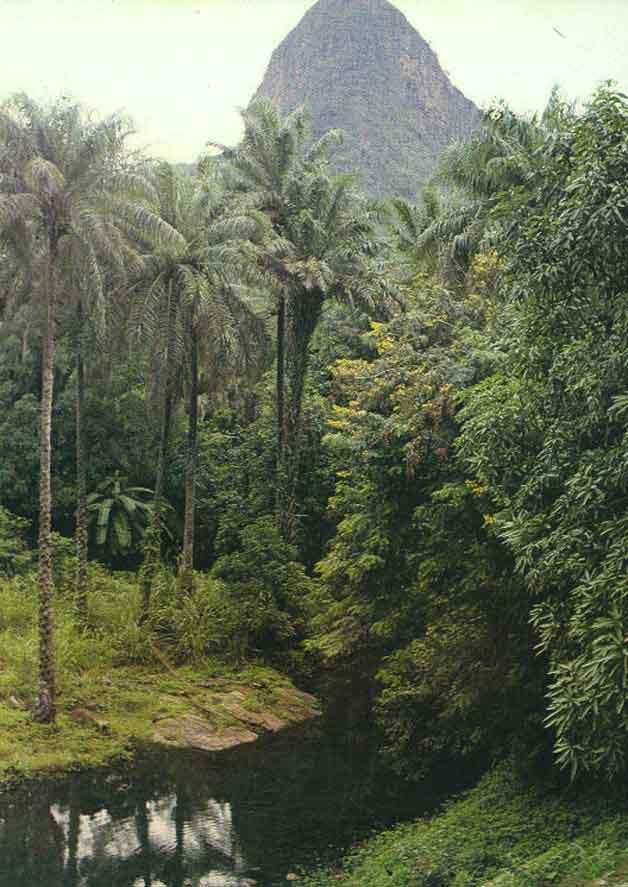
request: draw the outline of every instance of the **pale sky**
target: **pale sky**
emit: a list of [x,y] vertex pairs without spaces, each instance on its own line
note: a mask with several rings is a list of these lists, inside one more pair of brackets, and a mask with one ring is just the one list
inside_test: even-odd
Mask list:
[[[235,145],[241,132],[237,108],[246,106],[261,80],[273,49],[298,22],[315,0],[0,0],[0,99],[15,91],[25,91],[38,100],[52,99],[66,93],[102,115],[120,110],[133,116],[137,130],[136,143],[153,155],[176,161],[195,161],[209,139]],[[533,111],[543,106],[553,84],[558,83],[567,97],[586,99],[599,82],[614,78],[628,92],[628,0],[396,0],[395,4],[433,48],[455,85],[480,106],[502,97],[518,112]]]

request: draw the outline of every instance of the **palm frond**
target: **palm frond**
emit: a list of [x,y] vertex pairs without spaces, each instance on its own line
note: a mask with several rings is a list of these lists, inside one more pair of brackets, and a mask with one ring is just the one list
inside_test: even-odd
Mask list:
[[24,222],[29,219],[38,218],[40,211],[39,203],[34,195],[26,193],[11,193],[9,194],[0,194],[0,237],[3,229],[8,228],[16,224]]
[[63,193],[66,185],[66,179],[62,172],[54,163],[42,156],[37,155],[27,163],[23,171],[23,178],[28,188],[33,192],[42,192],[50,199],[56,198]]

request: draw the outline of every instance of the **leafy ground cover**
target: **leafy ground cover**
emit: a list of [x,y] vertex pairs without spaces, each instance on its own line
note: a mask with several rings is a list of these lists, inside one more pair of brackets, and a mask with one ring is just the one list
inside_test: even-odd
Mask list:
[[375,836],[349,853],[338,871],[324,870],[303,875],[306,887],[382,887],[434,887],[438,886],[471,887],[489,882],[495,887],[546,887],[552,885],[584,885],[592,881],[598,886],[628,883],[628,806],[623,785],[610,788],[604,792],[572,787],[550,786],[503,765],[487,775],[466,795],[447,804],[438,816],[401,825]]

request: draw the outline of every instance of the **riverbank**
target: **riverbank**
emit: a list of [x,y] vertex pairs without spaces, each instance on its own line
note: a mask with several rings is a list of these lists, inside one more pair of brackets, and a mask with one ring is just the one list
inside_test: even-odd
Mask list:
[[136,578],[129,574],[111,574],[95,566],[90,567],[89,628],[85,632],[77,625],[71,564],[66,578],[61,572],[55,597],[55,647],[57,663],[58,714],[56,726],[34,724],[30,714],[35,700],[38,654],[36,578],[31,574],[0,582],[0,787],[28,778],[58,775],[73,770],[99,767],[115,759],[128,757],[139,743],[151,742],[169,746],[214,751],[253,741],[259,736],[318,715],[316,699],[296,689],[287,677],[264,665],[249,663],[238,666],[199,644],[192,651],[182,646],[193,638],[194,624],[184,626],[179,636],[169,628],[168,611],[156,609],[147,623],[139,626],[139,594]]
[[338,870],[324,870],[304,875],[300,882],[308,887],[421,887],[472,887],[488,882],[494,887],[548,887],[552,885],[599,887],[628,884],[628,799],[624,784],[606,788],[581,788],[555,784],[550,786],[540,777],[525,776],[503,765],[484,777],[476,787],[459,799],[449,802],[438,816],[401,825],[377,835],[348,854]]
[[259,735],[276,731],[319,714],[317,702],[313,697],[296,689],[287,678],[267,667],[251,665],[239,670],[188,667],[158,671],[147,667],[133,666],[83,672],[71,690],[60,696],[57,725],[34,724],[28,710],[17,700],[0,699],[0,788],[27,778],[57,776],[72,770],[98,767],[113,760],[130,756],[138,743],[148,742],[176,747],[215,751],[254,741]]

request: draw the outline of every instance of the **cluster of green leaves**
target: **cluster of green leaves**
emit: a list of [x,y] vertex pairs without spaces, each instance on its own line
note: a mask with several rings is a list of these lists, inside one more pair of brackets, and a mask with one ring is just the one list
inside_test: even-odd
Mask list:
[[13,515],[0,505],[0,576],[8,577],[24,571],[31,564],[31,554],[28,548],[26,538],[29,522]]
[[426,775],[434,765],[461,756],[502,756],[510,751],[526,753],[542,742],[540,716],[546,663],[533,655],[535,637],[528,623],[529,599],[519,578],[513,574],[512,557],[492,532],[483,490],[468,480],[445,483],[414,514],[414,526],[419,537],[415,550],[416,574],[412,589],[421,617],[406,628],[406,642],[386,658],[377,675],[381,688],[375,710],[385,741],[384,749],[395,767],[410,776]]
[[[155,436],[150,424],[150,407],[139,367],[121,360],[108,373],[104,367],[94,368],[93,383],[87,393],[85,414],[87,446],[89,450],[89,488],[95,492],[97,485],[118,474],[134,479],[133,485],[149,487],[155,479],[151,462]],[[28,376],[26,382],[14,385],[0,396],[4,409],[0,422],[0,501],[13,512],[32,521],[36,521],[38,500],[38,447],[37,432],[39,407],[36,390]],[[53,473],[54,525],[58,531],[68,535],[72,533],[75,523],[76,496],[75,436],[73,380],[70,369],[62,363],[59,384],[59,396],[53,415]],[[93,555],[109,560],[113,553],[108,546],[97,547],[95,531],[91,541]],[[118,566],[133,565],[132,557],[113,559]],[[37,346],[31,328],[29,336],[34,353],[29,360],[36,358]],[[134,540],[136,556],[138,536]]]
[[282,540],[271,517],[263,517],[243,527],[234,552],[220,556],[209,573],[197,574],[192,593],[183,597],[177,594],[173,574],[163,570],[158,579],[154,604],[148,624],[154,632],[160,646],[178,663],[191,662],[198,665],[209,656],[241,664],[251,658],[262,658],[287,665],[299,666],[298,657],[291,657],[290,652],[304,630],[303,601],[312,584],[298,558],[296,549]]
[[337,520],[336,532],[326,556],[316,565],[321,579],[321,598],[312,602],[317,611],[313,623],[317,636],[316,645],[327,657],[349,656],[356,647],[364,649],[374,642],[396,632],[400,609],[410,605],[408,590],[414,573],[412,562],[414,531],[412,513],[429,494],[429,487],[439,473],[454,433],[450,393],[452,365],[441,340],[451,335],[442,290],[427,283],[415,309],[387,324],[373,323],[367,337],[372,347],[370,359],[340,360],[334,365],[328,435],[326,439],[337,481],[330,503]]
[[106,549],[114,556],[127,554],[141,536],[146,525],[152,506],[148,500],[152,495],[152,490],[141,487],[129,486],[127,480],[116,473],[113,477],[107,479],[98,485],[96,491],[87,497],[87,507],[93,518],[96,545]]
[[[430,290],[415,277],[409,288],[419,297],[401,317],[371,331],[379,354],[338,362],[333,370],[329,447],[338,477],[330,504],[337,518],[336,534],[318,568],[321,582],[312,599],[314,636],[310,642],[328,661],[345,661],[376,675],[381,688],[376,707],[390,755],[406,773],[420,772],[434,753],[537,745],[543,708],[560,765],[615,773],[626,767],[628,653],[626,646],[626,485],[626,247],[627,99],[608,86],[578,115],[554,96],[542,119],[525,123],[499,107],[473,143],[449,156],[440,176],[461,194],[446,217],[430,204],[412,213],[400,203],[396,208],[404,274],[414,265],[437,271],[455,292]],[[458,276],[449,273],[450,260],[458,258]]]
[[[136,621],[138,606],[137,586],[132,575],[109,574],[99,565],[90,565],[90,579],[94,593],[90,600],[89,621],[94,630],[88,635],[80,631],[72,598],[75,557],[59,543],[56,547],[57,577],[56,611],[58,678],[61,692],[72,693],[82,671],[93,668],[104,672],[116,665],[153,660],[147,631],[138,631]],[[36,577],[31,571],[2,582],[0,597],[0,658],[2,662],[2,677],[0,683],[0,695],[4,700],[13,695],[25,705],[32,703],[36,689],[38,642],[37,637],[37,610]]]
[[[291,654],[296,626],[303,626],[302,601],[311,583],[291,550],[280,539],[268,519],[249,531],[247,553],[224,558],[211,574],[198,574],[193,591],[182,599],[178,593],[176,572],[163,567],[157,575],[154,606],[148,620],[139,626],[140,597],[135,573],[111,572],[96,562],[89,565],[90,595],[88,606],[88,633],[82,631],[72,602],[76,560],[72,544],[63,537],[55,537],[55,580],[56,644],[59,686],[67,701],[78,690],[83,672],[91,671],[104,675],[118,667],[147,665],[161,670],[164,656],[174,666],[187,664],[200,669],[217,662],[238,666],[264,658],[295,669],[301,662]],[[36,575],[29,568],[30,553],[6,549],[0,536],[0,663],[0,700],[5,701],[13,695],[24,706],[30,705],[35,698],[38,656]],[[21,528],[20,523],[0,510],[0,527]]]

